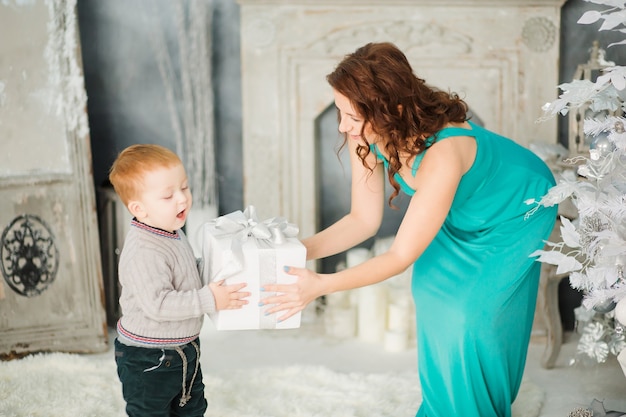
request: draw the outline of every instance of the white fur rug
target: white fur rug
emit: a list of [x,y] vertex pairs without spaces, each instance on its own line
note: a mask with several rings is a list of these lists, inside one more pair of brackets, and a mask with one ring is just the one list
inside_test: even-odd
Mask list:
[[[415,374],[388,374],[340,373],[320,366],[292,366],[240,370],[214,375],[205,372],[206,397],[209,403],[207,416],[216,417],[392,417],[413,417],[422,398]],[[113,359],[60,353],[34,355],[18,360],[0,362],[0,417],[125,417],[124,405]],[[542,406],[544,394],[538,387],[524,380],[518,399],[513,407],[513,417],[537,417]]]

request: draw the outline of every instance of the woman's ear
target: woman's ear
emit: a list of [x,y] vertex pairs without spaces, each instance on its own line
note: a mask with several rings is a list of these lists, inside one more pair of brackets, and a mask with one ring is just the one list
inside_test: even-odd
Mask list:
[[131,200],[130,202],[129,200],[127,207],[132,216],[138,218],[136,219],[141,219],[146,216],[143,206],[140,201]]
[[399,103],[397,107],[398,111],[398,113],[401,117],[403,113],[403,106],[400,104]]

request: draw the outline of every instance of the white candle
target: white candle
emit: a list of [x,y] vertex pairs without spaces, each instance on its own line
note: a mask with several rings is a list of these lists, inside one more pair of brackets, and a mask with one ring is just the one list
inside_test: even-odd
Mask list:
[[346,255],[346,263],[348,268],[358,265],[364,262],[372,256],[369,250],[365,248],[355,248],[348,251]]
[[348,308],[351,304],[350,295],[349,291],[338,291],[340,292],[333,293],[326,295],[326,300],[327,308]]
[[389,304],[388,309],[387,330],[400,331],[406,332],[408,328],[409,316],[408,306],[404,305],[394,304]]
[[394,331],[390,330],[385,332],[384,339],[384,349],[389,352],[401,352],[407,350],[408,344],[408,337],[406,331]]
[[357,317],[358,334],[358,338],[363,341],[371,343],[381,343],[383,340],[386,321],[386,306],[387,302],[384,289],[380,284],[358,288],[357,295],[358,302],[357,307],[358,319]]
[[325,323],[326,333],[330,336],[342,339],[353,338],[356,332],[356,309],[353,307],[343,307],[345,308],[334,307],[326,310],[325,315]]

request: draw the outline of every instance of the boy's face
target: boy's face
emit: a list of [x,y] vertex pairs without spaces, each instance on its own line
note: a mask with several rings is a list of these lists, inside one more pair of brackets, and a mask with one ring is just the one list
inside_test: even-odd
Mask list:
[[130,212],[140,221],[150,226],[172,232],[183,227],[192,204],[192,196],[188,184],[188,180],[183,166],[179,164],[168,168],[160,167],[148,172],[144,175],[143,190],[137,199],[130,201],[128,205]]

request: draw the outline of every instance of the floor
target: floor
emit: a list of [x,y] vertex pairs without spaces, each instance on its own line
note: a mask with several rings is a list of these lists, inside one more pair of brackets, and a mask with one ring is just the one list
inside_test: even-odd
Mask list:
[[[304,311],[301,328],[292,330],[232,331],[216,331],[208,317],[201,334],[203,357],[202,364],[204,373],[214,370],[231,370],[253,367],[301,365],[322,365],[341,372],[381,373],[416,369],[417,365],[415,348],[393,353],[385,351],[382,345],[363,342],[357,339],[339,339],[325,335],[323,319],[312,311]],[[539,417],[566,417],[577,408],[588,408],[594,399],[602,402],[607,411],[618,411],[626,415],[626,378],[614,356],[603,364],[586,364],[576,360],[577,333],[566,332],[563,345],[554,369],[543,369],[539,363],[545,347],[545,340],[540,329],[532,338],[528,353],[525,376],[545,392],[544,403]],[[115,336],[115,329],[109,329],[111,341]]]
[[[284,365],[303,364],[324,365],[335,370],[349,372],[390,372],[417,368],[415,349],[397,353],[386,352],[382,345],[367,343],[355,339],[339,340],[325,335],[323,323],[315,313],[304,312],[301,329],[289,330],[238,331],[216,331],[208,319],[201,335],[204,356],[203,371]],[[534,335],[529,350],[525,376],[545,391],[545,399],[540,417],[568,417],[569,413],[578,407],[587,408],[594,399],[602,401],[606,410],[614,410],[626,413],[626,378],[614,357],[605,364],[586,365],[572,362],[575,357],[577,334],[568,332],[564,337],[565,341],[554,369],[547,370],[540,367],[540,359],[545,346],[543,335]]]

